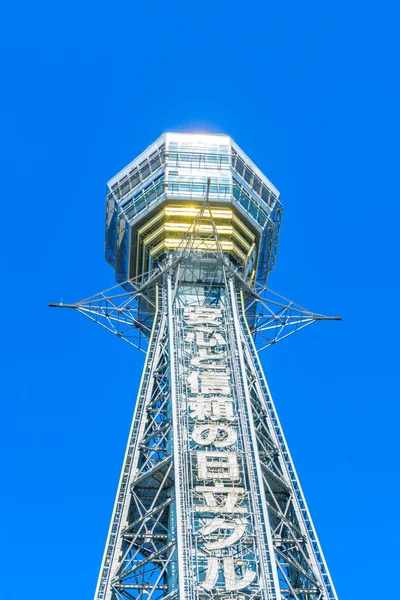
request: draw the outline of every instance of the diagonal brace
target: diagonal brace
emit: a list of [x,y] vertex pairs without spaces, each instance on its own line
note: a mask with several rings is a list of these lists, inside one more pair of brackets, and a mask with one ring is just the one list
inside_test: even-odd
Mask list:
[[268,288],[265,287],[256,293],[252,292],[245,301],[241,290],[242,306],[249,328],[254,340],[256,347],[259,352],[284,339],[317,321],[341,321],[341,316],[328,316],[312,312]]

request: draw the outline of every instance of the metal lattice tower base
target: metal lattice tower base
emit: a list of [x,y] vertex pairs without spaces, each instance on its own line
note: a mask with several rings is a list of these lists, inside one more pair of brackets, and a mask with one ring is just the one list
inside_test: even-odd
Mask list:
[[[258,352],[315,321],[330,319],[306,310],[267,290],[265,283],[273,247],[273,229],[265,236],[265,222],[259,237],[250,217],[226,208],[219,197],[213,199],[212,179],[208,173],[198,206],[185,208],[185,203],[160,205],[155,213],[146,208],[147,221],[141,217],[125,223],[124,232],[130,227],[137,260],[128,262],[137,270],[118,287],[71,305],[61,305],[74,308],[146,353],[145,363],[94,600],[173,600],[333,600],[337,598],[260,363]],[[117,230],[128,211],[114,196],[114,210],[123,210],[115,227],[120,249],[123,245]],[[235,145],[228,166],[237,165],[239,151]],[[270,242],[261,266],[259,257],[266,237]],[[180,161],[165,150],[164,164]],[[148,162],[157,153],[148,151]],[[256,170],[253,164],[253,187]]]

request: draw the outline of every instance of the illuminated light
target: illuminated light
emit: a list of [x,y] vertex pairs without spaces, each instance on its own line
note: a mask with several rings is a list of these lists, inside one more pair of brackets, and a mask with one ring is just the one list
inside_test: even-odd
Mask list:
[[[186,207],[174,206],[169,206],[164,209],[167,216],[171,215],[173,216],[178,215],[182,216],[195,217],[200,213],[201,207],[196,207],[192,208],[185,206]],[[211,211],[213,218],[232,218],[233,212],[231,209],[225,208],[212,208]],[[210,213],[208,209],[205,209],[203,213],[205,218],[210,218]]]
[[[165,224],[143,239],[143,245],[147,246],[161,235],[170,233],[184,234],[188,232],[190,228],[190,225],[184,224]],[[249,252],[251,248],[255,248],[253,243],[252,247],[232,226],[216,226],[217,233],[221,236],[228,236],[230,235],[237,240],[245,251]],[[213,232],[213,228],[208,226],[200,226],[195,232],[200,233],[210,234]],[[182,242],[183,237],[177,238]],[[221,240],[222,243],[225,240]]]
[[160,227],[151,234],[148,235],[143,241],[144,246],[146,246],[156,239],[161,235],[165,234],[165,225],[161,225]]
[[141,235],[146,231],[154,224],[159,220],[161,220],[164,215],[164,211],[161,211],[151,219],[144,224],[138,231],[139,235]]
[[246,226],[235,214],[236,213],[232,213],[232,218],[233,222],[239,226],[246,235],[248,237],[252,240],[254,241],[256,237]]
[[[178,231],[182,230],[187,232],[193,225],[185,223],[180,223],[166,222],[165,227],[166,231]],[[216,225],[217,232],[224,235],[228,235],[232,234],[233,227],[231,225],[227,226]],[[206,225],[202,224],[196,227],[195,226],[195,231],[203,231],[209,233],[213,233],[213,227],[210,225]]]
[[[193,221],[199,214],[202,206],[167,205],[138,229],[138,245],[143,244],[144,253],[143,258],[147,254],[153,258],[166,250],[177,250],[186,244],[185,236],[193,230],[205,239],[195,240],[192,245],[193,249],[211,252],[216,252],[221,248],[223,252],[230,253],[236,256],[246,269],[253,251],[256,247],[255,242],[256,237],[235,214],[232,209],[223,207],[212,207],[203,211],[202,218],[206,219],[212,216],[215,221],[214,225],[201,222],[193,228]],[[208,238],[214,232],[214,226],[220,238],[218,243]],[[159,223],[158,227],[154,231],[154,227]]]
[[249,251],[251,244],[244,239],[237,231],[237,230],[233,228],[232,231],[232,235],[240,242],[242,246],[245,250]]
[[[206,239],[202,240],[194,240],[191,246],[194,249],[201,249],[205,251],[218,251],[218,247],[219,245],[223,251],[232,252],[238,256],[243,263],[245,262],[246,256],[233,242],[224,241],[220,241],[218,245],[216,244],[215,240],[209,240]],[[166,238],[156,246],[149,250],[150,255],[153,257],[157,255],[161,251],[165,249],[173,250],[180,247],[184,248],[185,246],[182,239]]]
[[163,240],[162,242],[150,250],[149,253],[151,256],[152,257],[156,256],[157,254],[165,249],[165,241]]
[[[206,245],[207,248],[212,248],[216,250],[219,248],[215,240],[202,239],[198,239],[191,242],[191,247],[203,247]],[[169,238],[165,238],[165,243],[168,248],[176,248],[180,246],[182,242],[182,239]],[[234,245],[232,241],[226,241],[220,240],[219,245],[223,248],[221,249],[232,250]]]
[[[194,217],[198,215],[200,209],[187,207],[167,206],[151,219],[142,226],[138,231],[139,235],[142,235],[156,223],[164,217]],[[212,208],[211,213],[214,219],[219,219],[232,220],[243,232],[250,240],[255,241],[255,236],[230,209],[220,208]],[[174,222],[167,222],[167,227],[175,227],[184,230],[188,230],[191,224],[182,224]],[[227,234],[232,232],[232,226],[216,225],[217,229],[221,234]],[[246,249],[251,246],[242,238],[238,232],[233,233],[242,243]],[[198,230],[208,231],[212,231],[212,226],[201,225]],[[204,210],[204,218],[210,217],[209,210]]]
[[[168,223],[162,225],[155,231],[144,238],[143,242],[146,247],[148,245],[158,237],[164,233],[176,233],[183,234],[189,231],[191,226],[190,224]],[[217,233],[220,235],[231,235],[239,240],[245,250],[250,249],[250,244],[239,235],[232,226],[216,226]],[[206,233],[208,234],[213,233],[213,227],[205,225],[200,225],[196,230],[197,233]]]

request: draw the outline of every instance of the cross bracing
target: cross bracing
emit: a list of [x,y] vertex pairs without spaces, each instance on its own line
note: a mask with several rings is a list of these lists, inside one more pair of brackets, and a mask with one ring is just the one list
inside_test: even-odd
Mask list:
[[[127,292],[133,280],[128,280],[121,286],[116,286],[73,304],[53,303],[49,306],[56,307],[73,308],[130,344],[145,353],[147,348],[154,311],[154,301],[141,295],[141,287]],[[246,317],[258,353],[318,321],[341,320],[339,316],[327,316],[311,312],[266,287],[260,288],[253,287],[231,267],[230,272],[242,287]],[[210,272],[215,280],[214,285],[212,279],[208,282],[209,295],[219,288],[220,270],[212,252],[208,261],[204,256],[192,262],[181,260],[183,264],[177,274],[178,280],[182,279],[187,285],[190,277],[194,282],[199,270],[210,280]],[[154,277],[155,283],[162,271],[156,270],[150,276]],[[139,309],[138,299],[142,301]],[[194,291],[197,285],[192,285]],[[165,271],[171,270],[166,266]]]

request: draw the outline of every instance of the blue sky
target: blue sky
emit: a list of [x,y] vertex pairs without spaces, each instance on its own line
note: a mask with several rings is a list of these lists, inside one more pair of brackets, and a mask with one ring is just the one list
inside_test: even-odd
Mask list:
[[2,8],[1,172],[3,212],[3,308],[1,357],[3,398],[0,441],[2,462],[0,505],[2,594],[12,600],[24,592],[30,599],[87,600],[94,591],[140,375],[140,357],[129,347],[72,311],[48,310],[48,301],[74,301],[113,285],[113,272],[104,259],[105,182],[165,130],[228,132],[279,189],[285,209],[276,269],[270,277],[270,287],[316,312],[343,315],[342,323],[319,323],[266,351],[262,360],[326,557],[341,600],[373,599],[384,583],[396,594],[390,575],[398,568],[398,520],[394,509],[399,497],[398,317],[397,313],[399,242],[399,58],[398,13],[394,2],[209,2],[72,2],[16,2]]

